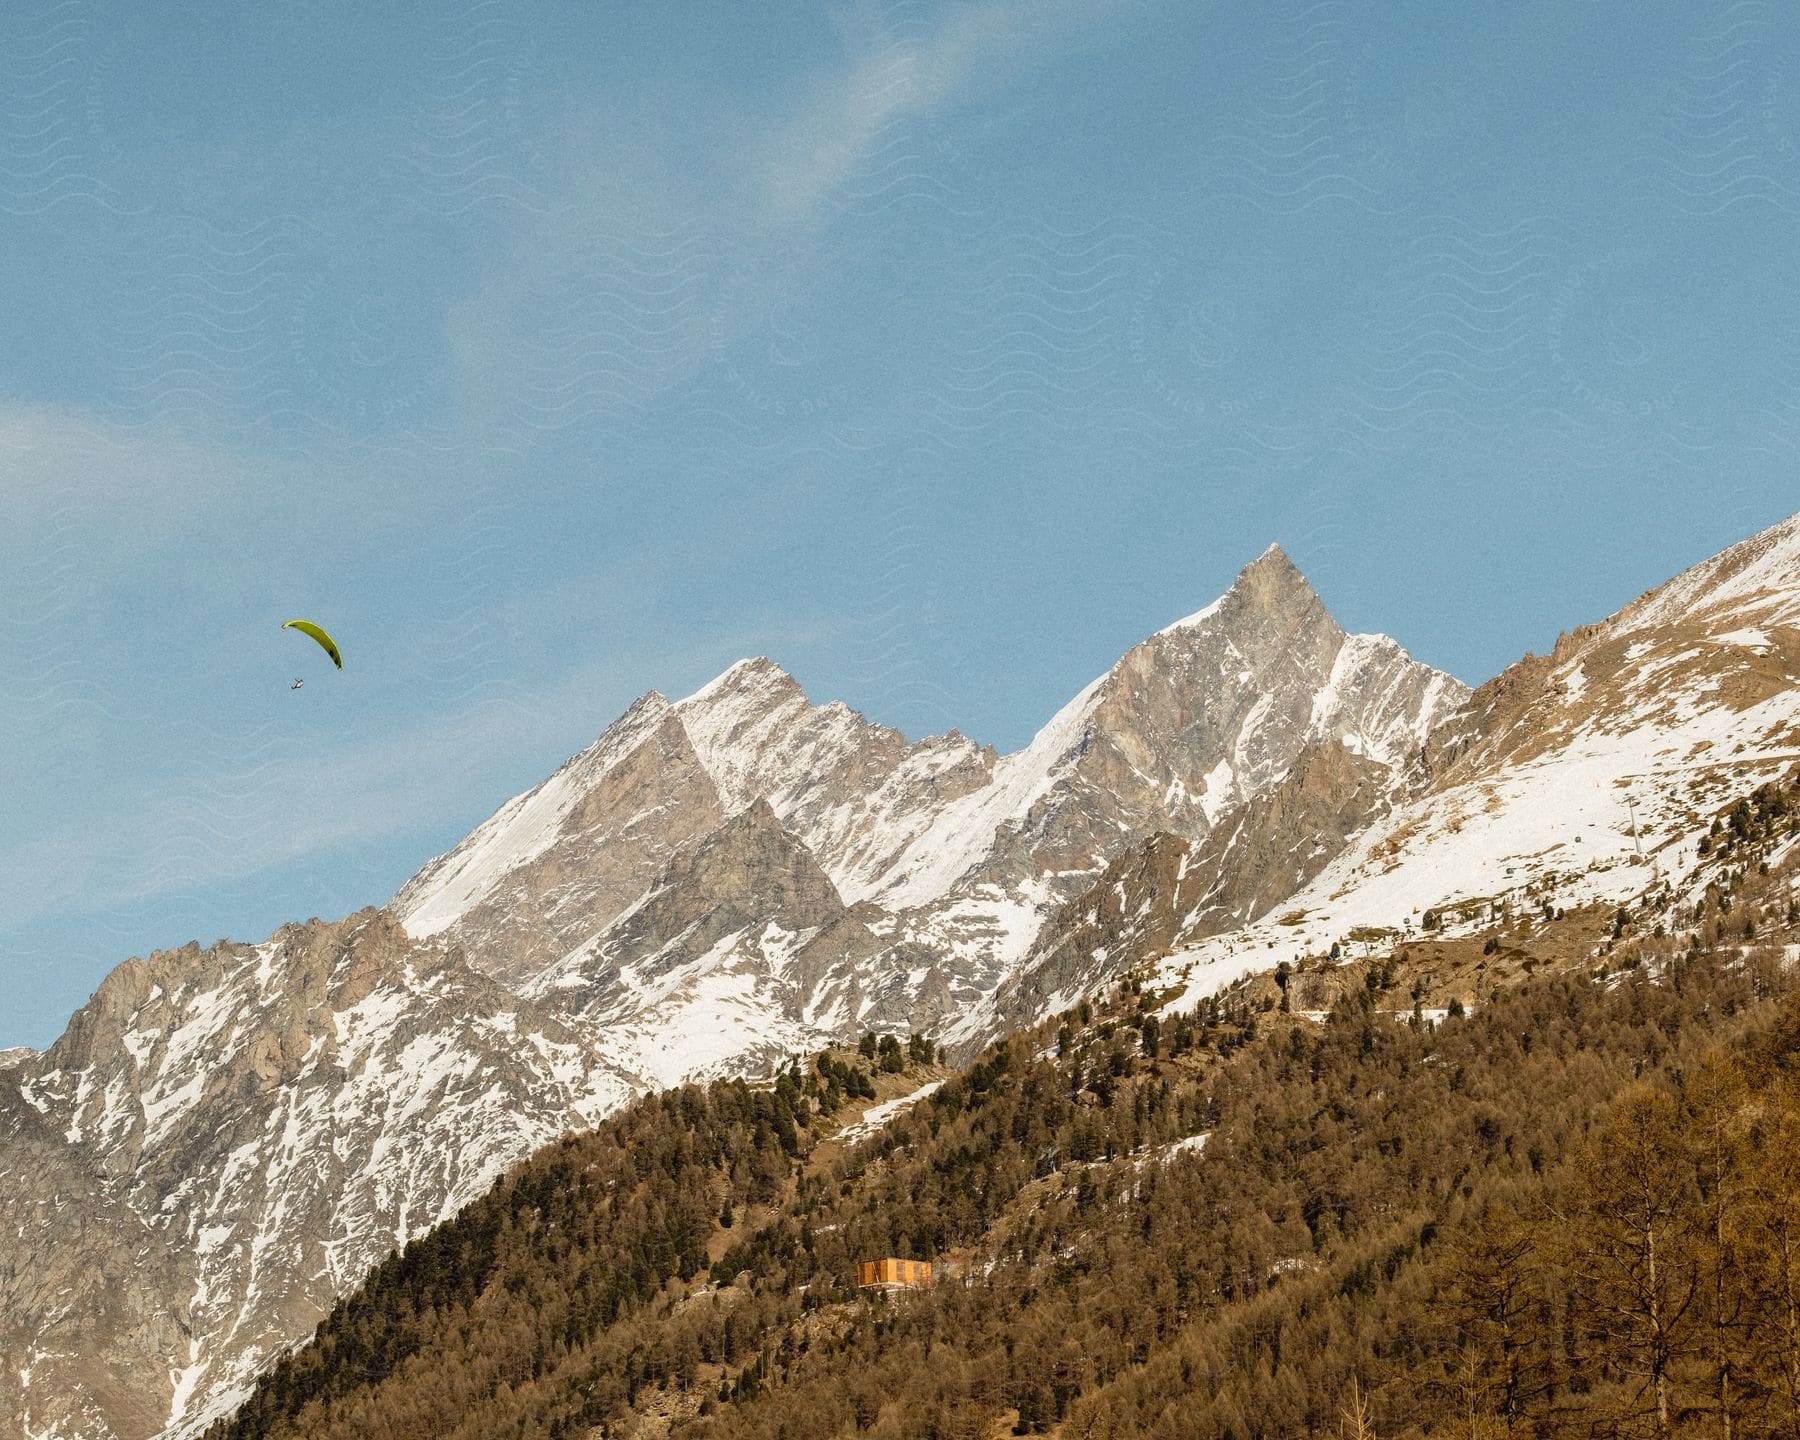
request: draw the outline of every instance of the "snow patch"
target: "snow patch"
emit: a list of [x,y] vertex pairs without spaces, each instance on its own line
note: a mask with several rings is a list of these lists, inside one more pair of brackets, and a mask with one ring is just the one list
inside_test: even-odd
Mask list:
[[853,1145],[876,1134],[892,1120],[936,1092],[944,1083],[940,1080],[931,1082],[908,1094],[864,1110],[860,1121],[840,1131],[837,1138],[847,1145]]

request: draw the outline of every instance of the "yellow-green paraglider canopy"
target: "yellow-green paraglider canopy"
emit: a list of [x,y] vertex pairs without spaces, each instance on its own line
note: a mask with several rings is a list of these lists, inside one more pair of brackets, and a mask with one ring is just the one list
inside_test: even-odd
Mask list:
[[285,622],[283,628],[294,628],[313,638],[328,653],[338,670],[343,668],[342,658],[336,643],[326,631],[315,623],[305,620],[296,619]]

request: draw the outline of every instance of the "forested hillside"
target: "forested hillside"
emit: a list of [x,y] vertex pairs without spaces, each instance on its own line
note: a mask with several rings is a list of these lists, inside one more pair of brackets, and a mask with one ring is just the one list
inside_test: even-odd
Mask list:
[[[924,1044],[818,1056],[764,1089],[732,1082],[655,1096],[524,1164],[455,1221],[406,1248],[328,1319],[314,1343],[273,1369],[216,1440],[286,1437],[895,1437],[1418,1435],[1800,1434],[1800,1001],[1786,963],[1795,920],[1789,867],[1766,864],[1795,792],[1767,786],[1721,819],[1719,880],[1699,898],[1557,917],[1466,949],[1494,977],[1471,1012],[1428,1018],[1447,960],[1425,945],[1307,972],[1323,1020],[1288,1004],[1289,975],[1247,981],[1198,1014],[1168,1016],[1134,983],[947,1076]],[[850,1288],[856,1262],[886,1254],[940,1261],[943,1279],[931,1290],[883,1296]],[[912,1094],[943,1081],[860,1144],[835,1139],[855,1096]]]

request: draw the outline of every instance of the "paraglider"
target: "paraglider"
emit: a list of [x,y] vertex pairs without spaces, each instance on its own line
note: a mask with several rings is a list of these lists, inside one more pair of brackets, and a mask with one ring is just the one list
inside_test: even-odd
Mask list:
[[[317,642],[331,658],[336,668],[340,670],[344,667],[340,652],[334,640],[324,629],[312,622],[300,619],[285,621],[283,628],[293,628],[309,636]],[[298,680],[292,688],[300,688]]]

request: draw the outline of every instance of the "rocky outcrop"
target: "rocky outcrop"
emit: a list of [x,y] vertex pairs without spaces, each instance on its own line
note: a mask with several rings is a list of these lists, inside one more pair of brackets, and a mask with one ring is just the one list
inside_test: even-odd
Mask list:
[[16,1409],[42,1434],[145,1436],[195,1426],[241,1391],[266,1358],[308,1332],[341,1293],[402,1240],[460,1208],[506,1166],[570,1127],[604,1114],[631,1093],[631,1080],[605,1065],[588,1039],[471,968],[457,952],[412,941],[387,913],[368,910],[339,923],[288,926],[260,946],[188,947],[120,965],[47,1053],[0,1077],[0,1213],[27,1244],[11,1252],[1,1292],[8,1355],[30,1356]]
[[161,1431],[170,1413],[171,1379],[186,1364],[192,1337],[186,1317],[172,1299],[194,1294],[199,1257],[136,1212],[54,1122],[9,1085],[0,1086],[0,1225],[6,1238],[0,1271],[0,1386],[0,1412],[16,1434],[151,1436]]
[[1113,861],[1099,879],[1055,916],[1013,977],[995,994],[986,1033],[1000,1033],[1057,1012],[1115,979],[1184,945],[1232,931],[1268,914],[1317,876],[1388,803],[1393,778],[1385,768],[1334,740],[1310,747],[1277,785],[1253,802],[1233,808],[1198,842],[1160,832]]
[[753,953],[760,959],[760,978],[782,977],[792,953],[830,924],[849,922],[845,905],[810,851],[783,828],[767,801],[759,799],[728,821],[692,851],[672,857],[648,892],[619,920],[538,980],[534,991],[568,1014],[612,1025],[635,1019],[649,1003],[702,965],[704,976],[721,972],[729,955],[740,962]]

